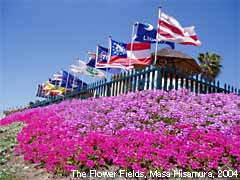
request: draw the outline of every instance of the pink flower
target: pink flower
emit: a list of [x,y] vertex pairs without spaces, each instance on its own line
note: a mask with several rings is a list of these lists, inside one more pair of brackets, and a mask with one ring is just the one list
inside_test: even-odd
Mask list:
[[90,160],[88,160],[87,159],[86,164],[88,168],[93,168],[95,165],[94,161]]

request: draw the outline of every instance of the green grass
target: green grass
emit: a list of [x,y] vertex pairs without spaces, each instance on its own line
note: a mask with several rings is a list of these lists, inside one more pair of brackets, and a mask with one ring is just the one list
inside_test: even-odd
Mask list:
[[0,170],[0,180],[14,180],[14,176],[13,176],[11,171],[3,169],[4,170]]
[[17,133],[21,130],[24,125],[23,123],[13,123],[13,124],[6,126],[4,126],[0,127],[0,180],[10,180],[14,179],[14,174],[13,176],[14,171],[15,170],[11,168],[6,166],[6,164],[10,157],[11,152],[12,153],[14,145],[17,144],[16,137]]

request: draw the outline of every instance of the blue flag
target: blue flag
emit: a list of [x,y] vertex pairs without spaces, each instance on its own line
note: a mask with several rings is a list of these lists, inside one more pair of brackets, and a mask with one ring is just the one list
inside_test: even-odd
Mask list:
[[[156,43],[157,30],[155,29],[154,28],[151,24],[147,24],[137,23],[134,25],[137,26],[137,30],[134,38],[134,41],[145,42],[152,43]],[[161,44],[166,44],[170,46],[173,50],[175,48],[175,44],[171,42],[165,41],[159,41],[161,42],[157,42]]]
[[96,54],[91,52],[88,52],[89,60],[89,62],[85,65],[95,68],[96,56]]
[[111,55],[110,53],[111,58],[110,61],[111,61],[113,57],[126,58],[127,58],[127,53],[126,49],[127,45],[126,43],[119,42],[111,39]]
[[102,67],[106,67],[110,66],[108,64],[108,58],[109,52],[108,48],[103,47],[98,45],[97,49],[96,64],[96,68],[101,68],[101,70],[107,71],[113,74],[117,74],[121,72],[121,69],[119,68],[104,68]]
[[61,87],[65,87],[71,89],[71,88],[76,89],[80,89],[86,87],[87,85],[86,83],[82,81],[78,78],[70,73],[64,70],[63,70],[59,72],[55,74],[54,74],[52,79],[49,79],[49,82],[54,85],[60,86]]
[[39,83],[38,88],[36,96],[38,97],[42,97],[45,98],[46,96],[44,91],[43,90],[43,85],[40,85]]
[[106,63],[107,65],[108,59],[108,48],[103,47],[98,45],[97,49],[98,47],[97,56],[97,60],[96,58],[97,63]]

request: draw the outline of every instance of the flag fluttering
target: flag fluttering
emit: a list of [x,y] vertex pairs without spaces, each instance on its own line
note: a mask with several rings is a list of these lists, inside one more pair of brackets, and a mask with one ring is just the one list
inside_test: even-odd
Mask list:
[[149,43],[130,43],[126,45],[127,53],[127,57],[129,60],[131,65],[148,65],[150,64],[152,60],[151,55],[151,44]]
[[120,42],[115,41],[111,39],[111,53],[110,57],[109,64],[119,64],[123,66],[128,69],[133,68],[133,65],[149,65],[151,62],[151,44],[149,43],[129,43],[127,44]]
[[46,92],[46,95],[55,96],[62,96],[66,91],[66,89],[62,87],[61,87],[57,89],[53,89]]
[[96,66],[94,67],[99,68],[105,68],[109,67],[108,62],[108,55],[109,51],[108,48],[103,47],[99,45],[97,46],[96,55]]
[[36,96],[40,97],[44,97],[45,98],[51,96],[58,96],[63,95],[66,91],[66,89],[62,87],[59,87],[50,83],[51,82],[48,82],[45,84],[38,85],[38,90]]
[[105,73],[102,71],[92,67],[88,66],[87,65],[84,61],[80,60],[78,60],[78,65],[72,65],[71,64],[70,69],[72,72],[86,75],[97,78],[105,79],[106,77]]
[[[136,23],[135,25],[136,29],[136,32],[133,38],[134,41],[144,42],[151,43],[156,43],[157,31],[151,24]],[[160,44],[166,44],[172,48],[173,50],[175,47],[175,46],[173,42],[163,41],[157,42]]]
[[55,89],[55,85],[50,83],[51,82],[46,82],[48,83],[44,84],[43,89],[43,91],[49,91]]
[[95,68],[96,60],[96,53],[90,52],[88,52],[89,60],[87,64],[85,65]]
[[121,69],[119,68],[113,67],[115,68],[111,68],[111,65],[108,64],[108,49],[104,47],[98,45],[97,48],[96,53],[88,52],[89,57],[89,61],[86,65],[94,68],[101,69],[103,71],[107,71],[109,74],[109,72],[113,74],[117,74],[121,72]]
[[198,39],[194,30],[194,26],[184,28],[176,19],[170,16],[163,12],[161,12],[159,13],[158,24],[157,37],[159,41],[163,40],[166,41],[175,42],[175,43],[192,45],[196,46],[200,46],[201,44],[201,43]]
[[127,53],[126,48],[127,44],[125,43],[120,42],[110,39],[110,47],[109,60],[109,64],[113,66],[120,66],[118,67],[122,68],[126,70],[134,68],[132,67],[131,67],[127,58]]
[[38,87],[37,91],[36,96],[39,97],[45,98],[46,96],[46,94],[44,90],[43,91],[44,84],[39,84]]
[[87,85],[87,84],[72,74],[64,70],[63,70],[59,72],[54,74],[52,80],[50,77],[49,81],[51,84],[56,85],[60,87],[63,87],[69,89],[77,89],[79,90],[86,87]]

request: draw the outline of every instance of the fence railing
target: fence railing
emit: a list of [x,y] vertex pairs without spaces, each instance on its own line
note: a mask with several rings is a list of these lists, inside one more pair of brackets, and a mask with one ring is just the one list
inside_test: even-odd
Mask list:
[[49,104],[61,102],[62,100],[74,98],[85,99],[89,97],[117,96],[123,94],[130,92],[134,92],[144,90],[158,89],[168,91],[174,89],[176,90],[182,88],[188,89],[193,92],[198,93],[234,93],[240,95],[240,89],[235,88],[232,86],[226,84],[222,87],[220,87],[220,81],[215,81],[209,82],[205,80],[199,75],[193,75],[187,72],[178,70],[178,69],[166,67],[163,68],[161,67],[148,66],[142,70],[132,70],[126,73],[126,72],[113,76],[111,81],[102,80],[88,85],[87,88],[77,92],[73,92],[69,93],[62,97],[56,97],[31,104],[31,108],[49,105]]

